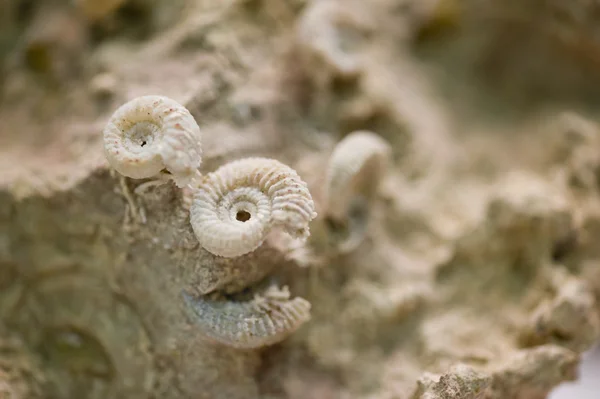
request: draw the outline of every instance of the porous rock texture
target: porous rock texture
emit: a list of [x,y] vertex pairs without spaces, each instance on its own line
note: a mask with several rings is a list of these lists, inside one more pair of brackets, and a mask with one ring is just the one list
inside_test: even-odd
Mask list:
[[[542,399],[560,382],[576,379],[579,355],[597,341],[600,331],[600,132],[595,122],[599,103],[587,92],[591,84],[577,86],[562,76],[600,76],[596,58],[600,45],[593,24],[573,23],[575,16],[592,15],[590,2],[427,0],[291,0],[127,0],[96,8],[93,0],[36,2],[9,0],[0,4],[1,83],[0,120],[0,398],[235,398]],[[190,194],[171,183],[134,190],[145,181],[119,177],[103,158],[101,131],[114,110],[133,97],[152,94],[169,96],[187,107],[202,129],[204,175],[229,161],[250,156],[272,157],[294,168],[308,184],[319,215],[310,225],[312,235],[305,246],[290,248],[275,235],[255,251],[237,258],[218,258],[200,247],[189,222]],[[245,300],[271,280],[310,302],[312,319],[280,344],[254,349],[238,349],[207,340],[197,328],[181,293]],[[393,162],[364,219],[365,239],[350,253],[338,254],[325,244],[338,233],[324,213],[324,172],[337,141],[356,129],[375,132],[391,144]],[[540,43],[545,58],[525,57],[532,43]],[[528,23],[531,14],[543,11],[540,26]],[[536,77],[520,87],[523,75]],[[526,40],[507,40],[520,32]],[[563,12],[573,18],[549,18]],[[539,65],[553,66],[539,74]]]

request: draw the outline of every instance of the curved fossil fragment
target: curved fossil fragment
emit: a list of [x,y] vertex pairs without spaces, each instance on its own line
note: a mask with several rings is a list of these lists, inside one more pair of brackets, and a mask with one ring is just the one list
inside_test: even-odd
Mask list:
[[360,41],[360,33],[369,30],[363,14],[359,15],[335,1],[326,0],[311,3],[300,16],[297,28],[297,41],[305,57],[313,62],[309,63],[316,69],[322,69],[333,76],[338,76],[344,78],[351,78],[357,76],[360,72],[361,67],[359,57],[352,50]]
[[310,303],[304,299],[299,297],[291,299],[287,286],[282,289],[271,285],[264,293],[255,295],[254,299],[246,302],[240,302],[224,300],[221,301],[194,297],[183,292],[184,299],[188,309],[193,312],[195,323],[206,337],[224,345],[244,349],[248,349],[271,345],[280,342],[296,330],[303,324],[310,319]]
[[136,98],[126,103],[116,110],[105,127],[103,134],[105,154],[111,166],[123,175],[133,178],[147,178],[156,176],[166,169],[179,187],[184,187],[197,175],[201,160],[200,130],[193,117],[185,107],[173,100],[164,96],[150,95]]
[[374,133],[366,131],[357,131],[350,134],[338,143],[333,152],[329,161],[326,177],[327,205],[328,214],[335,219],[342,220],[347,217],[352,202],[360,198],[367,200],[371,198],[388,167],[391,154],[391,147],[387,142]]
[[195,192],[192,206],[190,211],[193,230],[201,245],[210,252],[218,256],[231,257],[240,256],[254,250],[261,245],[272,227],[280,227],[292,237],[305,240],[309,235],[309,222],[316,217],[312,198],[306,184],[293,169],[275,160],[263,158],[248,158],[229,163],[204,177]]
[[357,131],[350,134],[337,144],[330,158],[326,175],[326,198],[327,220],[331,233],[330,238],[334,241],[338,251],[342,253],[349,252],[358,246],[365,236],[369,203],[389,165],[391,154],[391,147],[386,141],[372,132],[364,131]]

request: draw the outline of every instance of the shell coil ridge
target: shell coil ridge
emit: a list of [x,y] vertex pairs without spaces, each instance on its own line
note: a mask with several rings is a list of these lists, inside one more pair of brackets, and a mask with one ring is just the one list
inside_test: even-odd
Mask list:
[[326,175],[327,209],[329,215],[339,220],[347,219],[353,201],[369,200],[373,195],[378,185],[389,166],[391,155],[391,147],[389,143],[374,133],[367,131],[355,131],[347,136],[337,144],[330,158]]
[[224,345],[237,348],[248,349],[271,345],[280,342],[309,320],[311,306],[309,302],[302,298],[298,297],[291,299],[287,286],[282,289],[272,285],[263,293],[255,296],[252,300],[244,302],[225,300],[214,300],[203,298],[195,298],[188,294],[183,293],[185,303],[194,316],[195,323],[206,337]]
[[156,95],[138,97],[124,104],[114,112],[103,131],[105,155],[111,166],[124,176],[138,179],[154,177],[166,169],[179,187],[183,187],[188,184],[197,176],[202,156],[199,127],[193,117],[185,107],[170,98]]
[[343,77],[352,77],[359,74],[361,65],[358,56],[347,48],[350,41],[343,36],[348,36],[344,33],[350,27],[355,30],[366,30],[365,21],[349,9],[335,1],[326,0],[311,3],[303,12],[299,19],[297,30],[297,39],[301,49],[305,52],[307,57],[312,58],[316,61],[316,65],[325,71]]
[[280,227],[291,236],[300,239],[306,239],[309,234],[309,222],[316,217],[313,201],[307,186],[293,169],[273,159],[261,158],[248,158],[228,163],[202,179],[195,191],[193,203],[190,212],[190,219],[194,232],[200,243],[206,250],[218,256],[231,257],[241,256],[258,248],[273,227]]

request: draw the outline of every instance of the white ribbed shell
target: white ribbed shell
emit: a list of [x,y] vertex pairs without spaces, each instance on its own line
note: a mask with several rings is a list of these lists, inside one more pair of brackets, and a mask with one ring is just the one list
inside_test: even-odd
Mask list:
[[367,199],[374,194],[375,189],[388,168],[391,155],[391,146],[379,136],[369,131],[356,131],[347,136],[337,144],[330,158],[326,175],[327,209],[329,215],[341,220],[346,218],[352,201],[358,196]]
[[173,179],[180,188],[188,184],[197,175],[201,160],[200,130],[194,118],[184,106],[167,97],[154,95],[135,98],[123,105],[115,111],[104,130],[104,144],[105,154],[111,166],[123,175],[133,178],[147,178],[157,176],[164,168],[171,173]]
[[[272,227],[281,227],[294,238],[305,239],[309,236],[309,222],[316,217],[312,198],[306,184],[293,169],[275,160],[263,158],[248,158],[231,162],[204,177],[195,192],[191,212],[191,224],[200,244],[208,251],[218,256],[231,257],[240,256],[254,250],[261,245]],[[249,214],[249,220],[245,221],[238,220],[238,212]]]
[[280,342],[296,330],[303,324],[310,319],[311,304],[300,296],[290,300],[290,294],[287,287],[280,289],[273,286],[264,293],[247,302],[221,301],[202,298],[195,298],[188,294],[183,293],[185,302],[195,315],[194,320],[203,335],[215,341],[228,346],[239,348],[248,349],[271,345]]

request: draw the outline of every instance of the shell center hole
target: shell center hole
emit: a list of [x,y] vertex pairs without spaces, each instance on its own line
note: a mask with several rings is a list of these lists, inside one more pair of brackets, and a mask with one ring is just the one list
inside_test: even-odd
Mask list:
[[141,142],[141,146],[143,147],[147,144],[146,140],[144,140]]
[[248,211],[244,210],[238,210],[236,214],[236,220],[240,221],[241,222],[245,222],[251,219],[251,215]]

